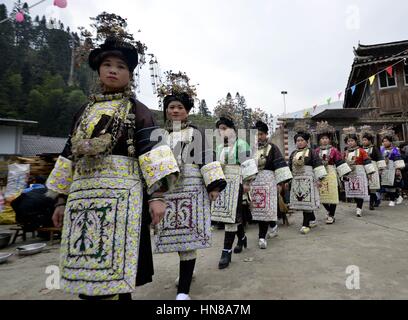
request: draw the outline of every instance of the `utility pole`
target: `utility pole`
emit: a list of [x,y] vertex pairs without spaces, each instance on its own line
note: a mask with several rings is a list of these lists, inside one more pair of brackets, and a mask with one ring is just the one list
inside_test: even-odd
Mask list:
[[286,91],[282,91],[281,94],[283,95],[284,103],[284,115],[286,115],[286,100],[285,96],[289,93]]

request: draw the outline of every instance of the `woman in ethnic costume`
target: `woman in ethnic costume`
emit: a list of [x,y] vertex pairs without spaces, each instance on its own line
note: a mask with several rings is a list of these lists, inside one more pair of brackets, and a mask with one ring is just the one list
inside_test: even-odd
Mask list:
[[382,139],[382,143],[381,152],[385,160],[387,166],[385,170],[383,170],[381,177],[381,183],[385,188],[386,193],[390,199],[389,207],[394,207],[397,203],[398,205],[403,202],[403,198],[400,192],[400,188],[402,177],[402,172],[401,170],[405,168],[405,163],[401,156],[399,149],[392,143],[396,140],[395,137],[395,132],[391,129],[387,128],[383,128],[380,133]]
[[351,169],[343,159],[341,152],[332,144],[335,139],[335,128],[331,126],[325,121],[317,123],[316,131],[318,140],[320,145],[315,151],[325,167],[328,174],[322,181],[321,186],[319,189],[320,195],[320,201],[327,211],[326,225],[335,223],[335,215],[337,206],[339,203],[339,190],[338,179],[351,172]]
[[[258,138],[258,148],[255,159],[257,162],[259,172],[256,178],[251,184],[251,212],[254,221],[258,221],[259,227],[259,249],[267,249],[267,237],[272,238],[277,236],[278,206],[278,189],[283,185],[292,179],[292,174],[281,152],[277,146],[268,142],[268,125],[259,120],[253,128],[258,130],[257,134]],[[272,229],[268,234],[268,228]]]
[[314,211],[318,209],[320,204],[318,188],[321,180],[327,176],[326,170],[317,154],[310,148],[309,141],[311,137],[304,123],[298,123],[295,129],[297,133],[294,138],[297,148],[291,155],[289,161],[289,166],[293,174],[293,178],[290,193],[290,209],[303,211],[303,224],[300,233],[305,235],[309,233],[311,229],[317,226],[317,223]]
[[61,249],[61,287],[66,292],[76,294],[85,299],[103,299],[130,298],[136,286],[140,286],[152,281],[153,265],[150,237],[150,223],[158,224],[164,215],[165,207],[164,193],[175,183],[179,170],[171,149],[167,146],[156,147],[156,143],[151,141],[150,135],[157,128],[150,110],[134,98],[130,89],[130,83],[133,72],[138,62],[138,53],[134,46],[119,39],[110,37],[101,46],[90,53],[89,66],[98,73],[103,86],[103,93],[92,97],[87,105],[81,108],[74,118],[72,130],[67,143],[47,181],[47,186],[58,198],[53,220],[57,227],[63,226]]
[[224,247],[219,264],[219,269],[224,269],[228,267],[231,261],[233,243],[235,239],[236,234],[238,238],[238,244],[234,249],[234,253],[238,254],[242,252],[243,248],[247,246],[247,239],[242,221],[243,209],[243,194],[249,192],[250,188],[250,183],[255,177],[258,171],[255,160],[251,158],[251,149],[247,142],[241,139],[238,139],[235,125],[231,117],[220,117],[216,124],[216,126],[224,143],[217,145],[216,152],[218,161],[221,162],[227,182],[227,187],[213,204],[211,212],[213,221],[225,223],[225,230]]
[[[165,253],[178,252],[180,259],[179,276],[176,281],[178,288],[176,300],[190,300],[189,293],[197,256],[197,250],[211,247],[211,214],[210,201],[215,201],[221,192],[226,186],[226,181],[220,163],[215,161],[215,151],[206,144],[205,134],[188,121],[189,112],[194,106],[193,93],[188,91],[189,87],[180,88],[173,84],[163,102],[164,118],[166,122],[166,130],[168,134],[166,140],[175,154],[181,173],[180,178],[173,191],[164,194],[167,202],[167,209],[163,220],[159,225],[155,243],[156,252]],[[180,92],[186,88],[186,92]]]
[[360,136],[362,140],[362,145],[364,149],[367,153],[374,166],[376,171],[368,177],[369,181],[370,207],[369,205],[370,210],[375,210],[375,206],[378,202],[377,193],[381,190],[380,175],[386,167],[386,163],[382,154],[379,148],[375,144],[375,134],[370,126],[364,126],[360,128]]
[[369,199],[368,188],[368,176],[375,173],[376,171],[367,153],[363,148],[359,146],[359,140],[356,129],[353,127],[343,129],[345,136],[344,142],[348,145],[344,154],[344,159],[353,171],[350,174],[343,178],[346,196],[347,199],[354,199],[357,205],[356,212],[356,217],[362,217],[364,201]]

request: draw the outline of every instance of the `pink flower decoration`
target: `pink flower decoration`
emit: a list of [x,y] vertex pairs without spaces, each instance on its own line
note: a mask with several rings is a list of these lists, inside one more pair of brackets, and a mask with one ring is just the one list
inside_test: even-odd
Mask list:
[[54,5],[60,8],[66,8],[67,6],[67,0],[54,0]]
[[23,22],[25,19],[24,14],[22,12],[18,12],[15,17],[16,21],[19,23]]

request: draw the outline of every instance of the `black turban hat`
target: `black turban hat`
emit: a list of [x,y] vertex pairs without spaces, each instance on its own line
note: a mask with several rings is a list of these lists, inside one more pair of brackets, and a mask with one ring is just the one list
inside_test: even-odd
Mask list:
[[217,130],[221,125],[226,125],[226,126],[235,130],[235,125],[232,119],[225,117],[219,117],[221,118],[217,121],[216,126]]
[[115,56],[123,60],[127,65],[129,70],[132,74],[138,64],[138,52],[136,48],[132,45],[121,40],[113,37],[108,37],[105,41],[100,47],[93,50],[91,52],[88,59],[89,65],[93,70],[98,71],[100,66],[106,57],[111,56]]
[[167,109],[170,103],[176,101],[182,103],[188,114],[194,106],[194,101],[188,94],[183,92],[183,93],[168,95],[163,99],[163,105],[164,119],[167,119]]
[[269,130],[268,125],[261,121],[257,121],[255,125],[254,129],[258,129],[257,130],[266,134],[268,134]]

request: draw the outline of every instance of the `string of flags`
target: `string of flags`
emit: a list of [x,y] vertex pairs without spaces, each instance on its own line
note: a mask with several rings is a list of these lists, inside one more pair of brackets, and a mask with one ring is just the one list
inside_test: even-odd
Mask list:
[[[374,83],[378,75],[384,72],[385,72],[391,77],[395,76],[394,75],[394,67],[402,62],[407,63],[407,58],[404,57],[399,60],[393,64],[388,66],[385,68],[365,79],[356,83],[349,87],[345,89],[346,93],[349,89],[350,91],[353,96],[355,92],[357,87],[361,84],[369,82],[369,83],[371,87]],[[389,58],[393,58],[405,53],[408,53],[408,50],[405,50],[392,56]],[[340,101],[343,96],[344,92],[342,91],[337,94],[338,101]],[[332,97],[331,97],[326,100],[326,101],[328,105],[330,105],[332,101]],[[314,105],[313,107],[313,111],[315,111],[318,106],[319,105]]]
[[[28,13],[29,10],[49,0],[41,0],[37,2],[30,6],[26,3],[23,4],[22,8],[21,8],[14,14],[13,14],[9,17],[0,21],[0,24],[8,21],[14,19],[17,23],[21,23],[25,21],[25,18]],[[53,5],[59,8],[64,9],[68,6],[67,0],[53,0]]]

